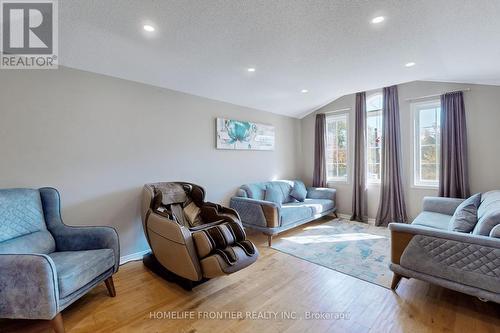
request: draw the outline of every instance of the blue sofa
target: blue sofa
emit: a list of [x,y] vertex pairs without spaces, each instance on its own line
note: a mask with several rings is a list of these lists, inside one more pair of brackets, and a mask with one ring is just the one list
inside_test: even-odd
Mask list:
[[60,197],[58,191],[52,188],[43,188],[39,189],[10,189],[0,190],[0,318],[19,319],[36,319],[51,320],[54,330],[58,333],[65,331],[60,312],[85,294],[99,283],[105,281],[110,296],[115,297],[115,292],[112,276],[119,268],[119,242],[117,232],[111,227],[69,227],[62,222],[60,211]]
[[[291,191],[297,181],[269,181],[242,185],[238,190],[236,196],[232,197],[229,205],[238,212],[245,227],[261,231],[268,236],[268,242],[270,247],[272,243],[272,236],[311,221],[328,214],[336,214],[336,190],[329,188],[317,188],[311,187],[307,188],[307,194],[304,202],[299,202],[290,196]],[[269,187],[282,192],[285,199],[282,204],[264,200],[265,196],[265,192]]]
[[477,297],[481,299],[500,303],[500,191],[489,191],[481,195],[481,202],[477,211],[477,222],[470,233],[453,231],[452,217],[458,206],[462,203],[463,199],[459,199],[436,197],[425,197],[423,203],[423,210],[410,225],[398,223],[388,224],[391,231],[391,261],[390,268],[394,273],[391,288],[395,290],[402,278],[414,278],[422,280]]

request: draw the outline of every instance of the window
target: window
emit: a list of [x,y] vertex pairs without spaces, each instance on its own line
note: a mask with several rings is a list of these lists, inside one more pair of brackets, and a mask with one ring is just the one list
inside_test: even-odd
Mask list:
[[366,103],[367,117],[366,132],[367,142],[366,146],[367,150],[367,179],[368,183],[380,183],[381,177],[381,156],[382,134],[382,93],[377,93],[368,97]]
[[440,117],[441,107],[439,99],[431,102],[416,103],[412,105],[414,118],[414,131],[415,135],[414,154],[414,186],[424,186],[437,187],[439,183],[439,167],[440,145]]
[[335,182],[347,182],[348,178],[348,173],[347,168],[348,164],[348,114],[340,114],[336,115],[328,116],[326,120],[327,130],[326,154],[327,180]]

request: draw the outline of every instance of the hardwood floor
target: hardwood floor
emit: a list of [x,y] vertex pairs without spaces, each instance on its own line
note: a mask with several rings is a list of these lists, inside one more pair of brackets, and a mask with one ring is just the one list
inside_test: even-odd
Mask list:
[[[493,303],[484,303],[475,298],[415,280],[402,280],[396,294],[386,289],[288,255],[267,247],[267,237],[252,234],[251,238],[259,245],[260,258],[253,266],[232,275],[211,280],[188,292],[156,276],[145,268],[141,262],[132,262],[122,266],[115,276],[116,298],[109,297],[104,283],[62,312],[67,333],[98,332],[301,332],[476,332],[500,332],[500,305]],[[158,318],[173,311],[180,315],[216,312],[230,314],[227,312],[279,312],[277,319],[266,320],[262,319],[170,319]],[[49,323],[29,321],[11,321],[1,320],[0,332],[51,332]],[[328,320],[294,320],[281,318],[282,314],[303,316],[308,312],[347,313],[348,319]]]

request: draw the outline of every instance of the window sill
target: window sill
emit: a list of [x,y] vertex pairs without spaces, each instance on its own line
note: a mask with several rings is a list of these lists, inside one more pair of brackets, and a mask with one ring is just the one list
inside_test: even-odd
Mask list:
[[348,185],[350,184],[349,181],[345,180],[327,180],[327,185],[333,184],[340,185]]
[[414,189],[431,190],[438,190],[439,188],[439,186],[435,185],[416,185],[415,184],[411,185],[411,188]]

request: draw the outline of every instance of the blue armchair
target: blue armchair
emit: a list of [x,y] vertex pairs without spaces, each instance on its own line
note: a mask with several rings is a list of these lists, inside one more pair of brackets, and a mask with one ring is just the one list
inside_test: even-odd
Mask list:
[[119,240],[116,231],[110,227],[71,227],[63,223],[60,212],[60,196],[57,190],[52,188],[43,188],[39,189],[0,189],[0,318],[21,319],[36,319],[51,320],[53,328],[57,333],[64,332],[61,311],[85,294],[103,280],[111,297],[116,295],[112,278],[119,266]]

